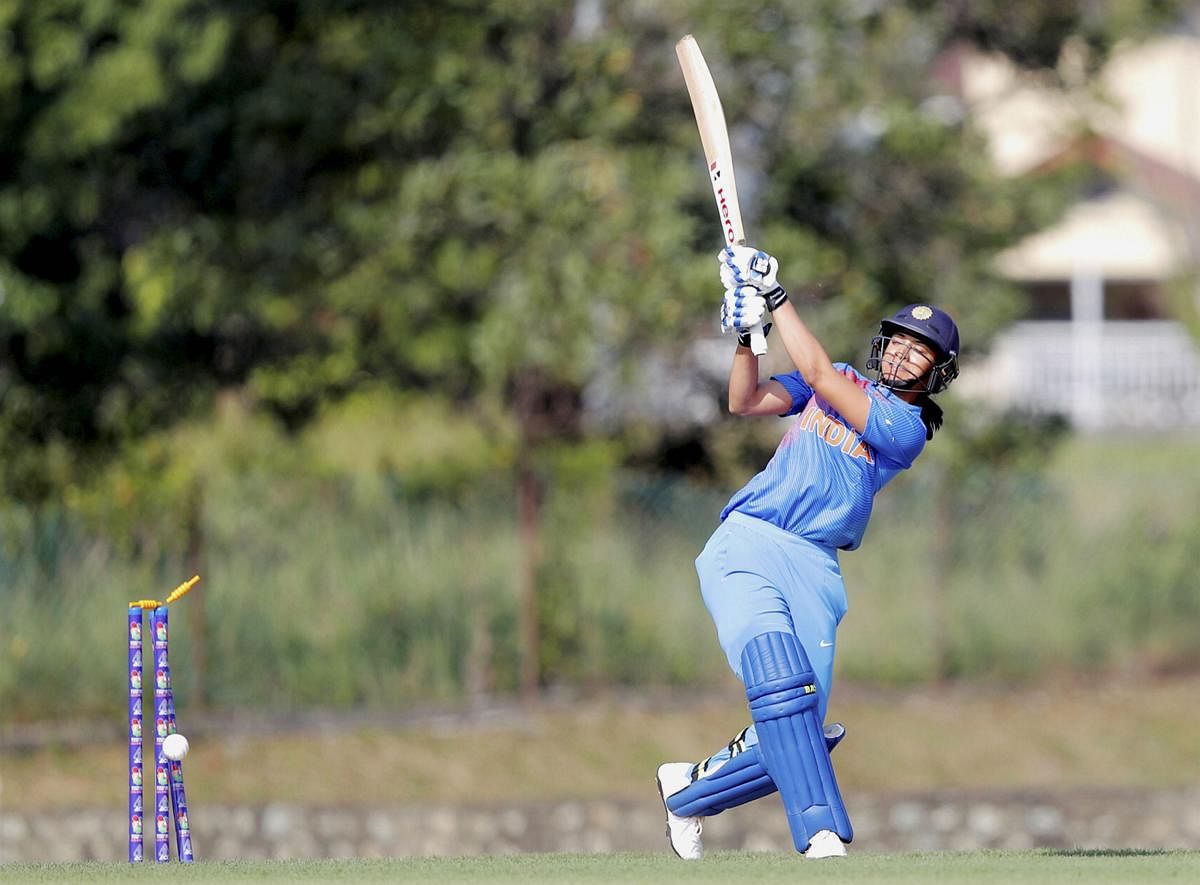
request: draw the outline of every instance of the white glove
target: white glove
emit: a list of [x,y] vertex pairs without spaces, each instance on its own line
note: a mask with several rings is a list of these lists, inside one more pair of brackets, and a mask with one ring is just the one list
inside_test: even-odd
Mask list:
[[754,285],[741,285],[726,290],[721,308],[721,327],[723,332],[732,331],[740,332],[751,329],[762,321],[767,308],[766,300]]
[[778,262],[774,257],[760,250],[747,246],[728,246],[718,254],[721,281],[724,288],[728,290],[747,285],[757,288],[766,300],[768,310],[772,311],[788,300],[786,293],[777,281]]

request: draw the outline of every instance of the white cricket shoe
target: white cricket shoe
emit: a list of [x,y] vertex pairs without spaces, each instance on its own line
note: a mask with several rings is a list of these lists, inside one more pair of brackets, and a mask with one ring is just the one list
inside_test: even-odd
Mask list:
[[844,857],[848,854],[845,845],[835,832],[828,830],[820,830],[812,838],[807,849],[804,853],[805,858],[816,859],[834,857]]
[[681,762],[679,763],[664,763],[658,768],[656,780],[667,816],[667,826],[666,833],[669,843],[676,854],[683,860],[699,860],[703,857],[702,832],[702,817],[680,817],[671,812],[666,803],[667,798],[688,786],[691,782],[692,763]]

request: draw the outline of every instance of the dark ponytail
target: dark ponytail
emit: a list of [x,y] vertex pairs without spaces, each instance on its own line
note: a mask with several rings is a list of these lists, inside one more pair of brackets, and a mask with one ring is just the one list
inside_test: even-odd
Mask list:
[[926,428],[927,440],[932,440],[934,433],[942,427],[943,421],[943,410],[927,395],[920,398],[919,403],[921,410],[921,419]]

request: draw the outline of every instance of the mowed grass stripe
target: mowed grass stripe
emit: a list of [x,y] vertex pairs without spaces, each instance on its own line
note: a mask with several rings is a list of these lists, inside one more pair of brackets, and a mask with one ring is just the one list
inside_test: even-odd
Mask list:
[[1021,883],[1196,881],[1200,876],[1200,851],[1067,851],[1037,850],[1024,852],[992,851],[953,853],[855,854],[843,860],[806,861],[792,853],[713,852],[701,862],[685,863],[665,854],[624,853],[607,855],[533,854],[500,857],[262,861],[174,864],[167,871],[155,864],[95,863],[20,865],[0,865],[0,878],[12,882],[48,883],[52,882],[161,881],[165,873],[174,882],[324,881],[461,882],[657,882],[736,881],[769,882],[828,881],[833,874],[841,885],[848,883],[927,883],[931,881]]

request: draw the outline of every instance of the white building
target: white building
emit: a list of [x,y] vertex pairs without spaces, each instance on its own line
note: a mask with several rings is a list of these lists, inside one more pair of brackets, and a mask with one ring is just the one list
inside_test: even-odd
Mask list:
[[984,396],[998,405],[1067,416],[1075,427],[1085,430],[1141,426],[1151,421],[1161,427],[1200,427],[1200,351],[1188,331],[1171,317],[1170,286],[1194,299],[1200,313],[1200,167],[1200,39],[1173,35],[1115,53],[1101,78],[1101,93],[1045,90],[1000,58],[963,57],[956,74],[958,88],[989,136],[996,165],[1008,175],[1032,174],[1060,163],[1086,163],[1097,172],[1095,192],[1075,205],[1057,225],[1028,238],[998,257],[1001,273],[1027,287],[1033,306],[1030,316],[998,335],[988,359],[972,365],[959,382],[967,393]]

